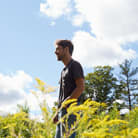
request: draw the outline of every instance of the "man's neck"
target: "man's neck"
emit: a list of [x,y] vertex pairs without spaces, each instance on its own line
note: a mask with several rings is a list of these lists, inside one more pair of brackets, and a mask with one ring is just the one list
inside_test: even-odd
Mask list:
[[63,58],[63,61],[62,61],[65,66],[67,66],[70,61],[71,61],[72,57],[70,55],[68,58],[67,56],[64,60]]

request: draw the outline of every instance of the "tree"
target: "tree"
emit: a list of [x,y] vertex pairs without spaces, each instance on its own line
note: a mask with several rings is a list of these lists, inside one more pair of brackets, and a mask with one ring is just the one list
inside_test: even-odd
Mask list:
[[103,102],[107,104],[107,105],[111,105],[114,100],[114,97],[113,96],[115,91],[117,79],[118,78],[114,77],[113,72],[112,74],[113,68],[109,66],[98,66],[94,68],[94,72],[92,73],[87,74],[87,76],[85,78],[85,93],[84,91],[82,98],[83,96],[83,100],[86,100],[87,98],[91,98],[91,99],[96,101],[99,102]]
[[138,98],[138,93],[137,95],[136,90],[138,90],[138,79],[134,78],[134,77],[138,72],[138,67],[134,68],[131,68],[132,62],[133,61],[125,60],[124,63],[123,63],[119,65],[121,70],[120,75],[120,81],[123,85],[123,92],[122,90],[123,97],[126,102],[128,102],[129,111],[130,110],[132,109],[132,105],[137,102],[136,99],[137,96]]
[[27,103],[26,101],[24,105],[17,104],[17,105],[19,112],[24,112],[28,114],[29,114],[30,110],[29,105],[28,107]]

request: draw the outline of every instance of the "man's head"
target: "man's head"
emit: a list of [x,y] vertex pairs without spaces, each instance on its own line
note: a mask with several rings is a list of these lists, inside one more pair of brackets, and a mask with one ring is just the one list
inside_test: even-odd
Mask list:
[[62,60],[65,56],[69,55],[72,56],[73,50],[73,45],[71,41],[69,40],[58,40],[54,43],[56,44],[56,49],[55,54],[57,55],[58,59],[58,60]]

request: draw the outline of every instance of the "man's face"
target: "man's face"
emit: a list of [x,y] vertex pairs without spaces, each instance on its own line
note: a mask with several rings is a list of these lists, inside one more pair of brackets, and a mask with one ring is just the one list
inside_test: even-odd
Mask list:
[[65,48],[61,47],[63,46],[57,45],[56,44],[56,48],[55,53],[57,57],[57,60],[61,61],[65,56]]

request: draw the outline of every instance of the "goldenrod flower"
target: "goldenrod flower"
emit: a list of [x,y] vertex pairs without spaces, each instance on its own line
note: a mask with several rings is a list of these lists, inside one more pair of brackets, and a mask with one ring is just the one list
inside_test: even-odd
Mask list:
[[123,120],[115,119],[116,120],[111,120],[107,122],[107,125],[111,125],[109,126],[120,124],[127,124],[129,123]]
[[41,92],[45,93],[54,92],[56,89],[56,87],[54,87],[46,85],[47,84],[38,78],[34,79],[37,81],[38,86],[35,87],[41,91]]
[[37,82],[39,86],[43,86],[46,85],[45,82],[44,82],[38,78],[35,78],[35,79]]
[[131,135],[135,137],[138,137],[138,128],[134,128],[136,129],[132,130]]
[[68,113],[72,113],[82,111],[86,110],[84,111],[88,110],[88,107],[82,106],[84,105],[80,105],[75,107],[70,108],[66,111],[68,111]]
[[77,99],[71,99],[64,101],[62,104],[62,108],[66,107],[68,104],[72,103],[77,101]]

